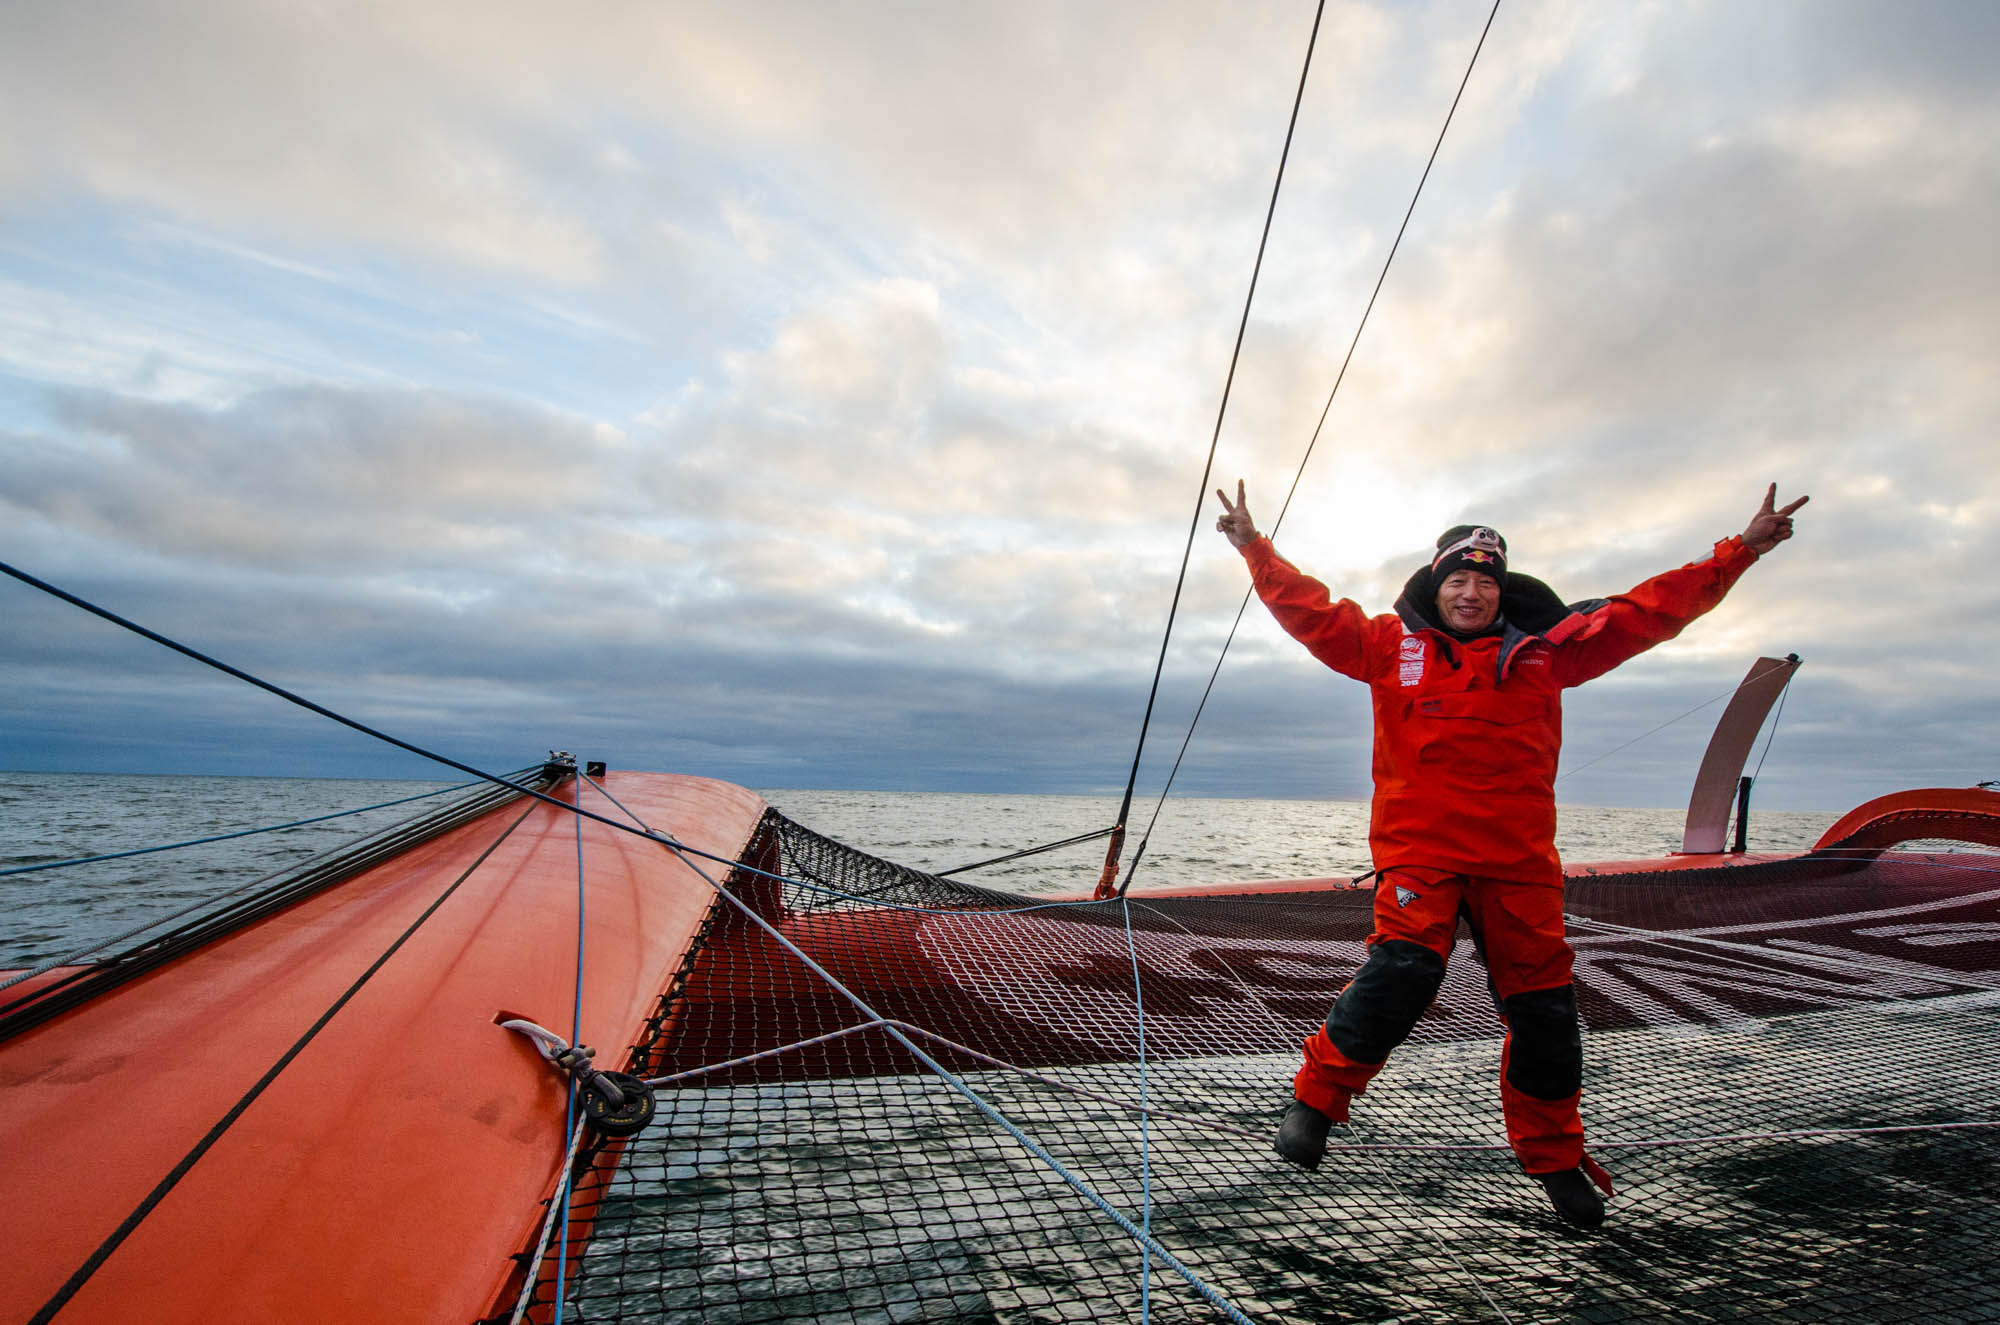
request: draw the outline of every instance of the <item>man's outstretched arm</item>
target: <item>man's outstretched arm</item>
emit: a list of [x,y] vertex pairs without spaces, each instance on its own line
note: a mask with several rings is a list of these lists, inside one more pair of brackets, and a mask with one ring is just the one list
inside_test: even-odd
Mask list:
[[1245,557],[1258,595],[1283,628],[1326,665],[1358,680],[1369,681],[1368,641],[1371,624],[1364,610],[1348,599],[1335,600],[1322,582],[1304,574],[1285,560],[1256,528],[1248,510],[1243,481],[1239,480],[1235,504],[1221,488],[1216,491],[1225,511],[1216,526]]
[[1718,542],[1711,557],[1651,578],[1593,611],[1579,638],[1562,650],[1559,672],[1564,685],[1577,685],[1604,673],[1637,654],[1677,635],[1688,623],[1712,609],[1757,558],[1793,536],[1793,514],[1809,500],[1803,496],[1779,509],[1776,505],[1776,484],[1771,485],[1743,535]]

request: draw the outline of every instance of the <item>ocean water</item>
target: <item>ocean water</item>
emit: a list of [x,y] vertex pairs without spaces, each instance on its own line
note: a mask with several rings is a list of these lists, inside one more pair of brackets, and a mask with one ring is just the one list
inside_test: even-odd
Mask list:
[[[861,850],[919,869],[939,871],[1102,828],[1115,820],[1118,798],[785,790],[763,791],[768,802],[796,821]],[[1167,802],[1159,814],[1133,886],[1358,875],[1369,870],[1367,802],[1187,797]],[[1559,808],[1557,846],[1566,861],[1625,860],[1661,856],[1679,848],[1685,811],[1568,806]],[[1094,885],[1103,860],[1105,843],[1097,841],[963,875],[969,881],[1019,892],[1072,891]],[[1748,846],[1755,851],[1791,852],[1807,850],[1839,816],[1831,813],[1758,813],[1753,810]],[[1147,834],[1154,806],[1135,803],[1125,860]]]
[[[231,833],[377,805],[448,787],[448,783],[30,773],[0,773],[0,871]],[[426,808],[420,801],[272,833],[87,865],[0,876],[0,970],[34,964],[241,888]],[[792,819],[855,848],[919,869],[941,871],[1105,827],[1116,814],[1117,798],[773,789],[762,794]],[[1168,802],[1159,814],[1134,886],[1360,874],[1368,869],[1365,802],[1188,798]],[[1627,859],[1662,855],[1678,845],[1682,811],[1575,807],[1560,811],[1558,845],[1567,860]],[[1095,883],[1105,846],[1097,840],[960,876],[987,886],[1025,893],[1076,892]],[[1750,845],[1756,850],[1791,851],[1808,848],[1836,816],[1828,814],[1753,813]],[[1146,833],[1152,805],[1136,806],[1126,860]]]

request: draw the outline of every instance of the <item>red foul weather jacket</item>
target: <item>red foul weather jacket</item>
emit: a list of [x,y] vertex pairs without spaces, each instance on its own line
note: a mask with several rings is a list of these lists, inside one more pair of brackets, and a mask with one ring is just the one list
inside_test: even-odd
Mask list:
[[1428,567],[1413,576],[1393,614],[1370,617],[1351,600],[1334,601],[1324,585],[1294,568],[1263,538],[1242,549],[1258,593],[1282,626],[1328,667],[1370,685],[1375,718],[1370,844],[1376,869],[1420,866],[1475,876],[1560,885],[1563,875],[1554,844],[1556,817],[1554,788],[1561,738],[1561,690],[1589,681],[1678,632],[1718,603],[1756,556],[1737,536],[1716,543],[1712,556],[1650,579],[1623,595],[1566,606],[1541,582],[1510,572],[1498,634],[1456,640],[1439,626]]

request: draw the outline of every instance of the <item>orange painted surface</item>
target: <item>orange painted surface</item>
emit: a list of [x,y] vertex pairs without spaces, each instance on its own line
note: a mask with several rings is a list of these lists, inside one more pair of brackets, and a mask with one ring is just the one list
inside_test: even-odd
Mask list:
[[1794,858],[1796,853],[1673,853],[1663,856],[1626,860],[1580,862],[1565,866],[1565,877],[1572,878],[1611,874],[1667,872],[1738,867]]
[[1930,837],[1959,838],[2000,848],[2000,793],[1980,788],[1933,788],[1897,792],[1868,802],[1845,815],[1824,833],[1814,849],[1843,845],[1852,849],[1881,849],[1909,840]]
[[[1136,899],[1256,894],[1260,895],[1359,889],[1373,891],[1376,882],[1371,875],[1358,884],[1350,875],[1311,878],[1252,880],[1161,887],[1139,886],[1132,895]],[[1579,862],[1565,865],[1566,878],[1615,873],[1639,873],[1732,867],[1790,858],[1788,853],[1746,853],[1676,854],[1632,860]],[[1091,893],[1061,894],[1059,900],[1089,900]]]
[[[538,805],[233,1125],[56,1316],[56,1322],[468,1322],[485,1312],[534,1228],[565,1146],[563,1084],[523,1038],[493,1024],[503,1009],[570,1036],[576,976],[578,868],[574,818],[552,806]],[[0,1230],[9,1269],[0,1279],[0,1321],[29,1320],[175,1165],[389,945],[524,812],[517,802],[0,1045],[0,1149],[8,1179]],[[712,890],[661,846],[584,820],[583,872],[587,919],[581,1040],[616,1068],[710,906]],[[753,792],[704,779],[613,772],[606,787],[649,825],[729,860],[740,854],[765,806]],[[586,787],[583,806],[617,818],[618,810]]]

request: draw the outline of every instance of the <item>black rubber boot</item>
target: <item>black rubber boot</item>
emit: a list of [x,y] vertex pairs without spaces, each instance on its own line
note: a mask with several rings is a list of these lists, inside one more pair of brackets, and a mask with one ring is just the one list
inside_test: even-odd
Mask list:
[[1281,1124],[1275,1143],[1276,1152],[1286,1160],[1308,1171],[1316,1171],[1322,1160],[1332,1119],[1302,1102],[1294,1100],[1291,1104]]
[[1534,1175],[1543,1186],[1558,1215],[1568,1223],[1586,1230],[1595,1230],[1604,1222],[1605,1203],[1591,1180],[1581,1168]]

